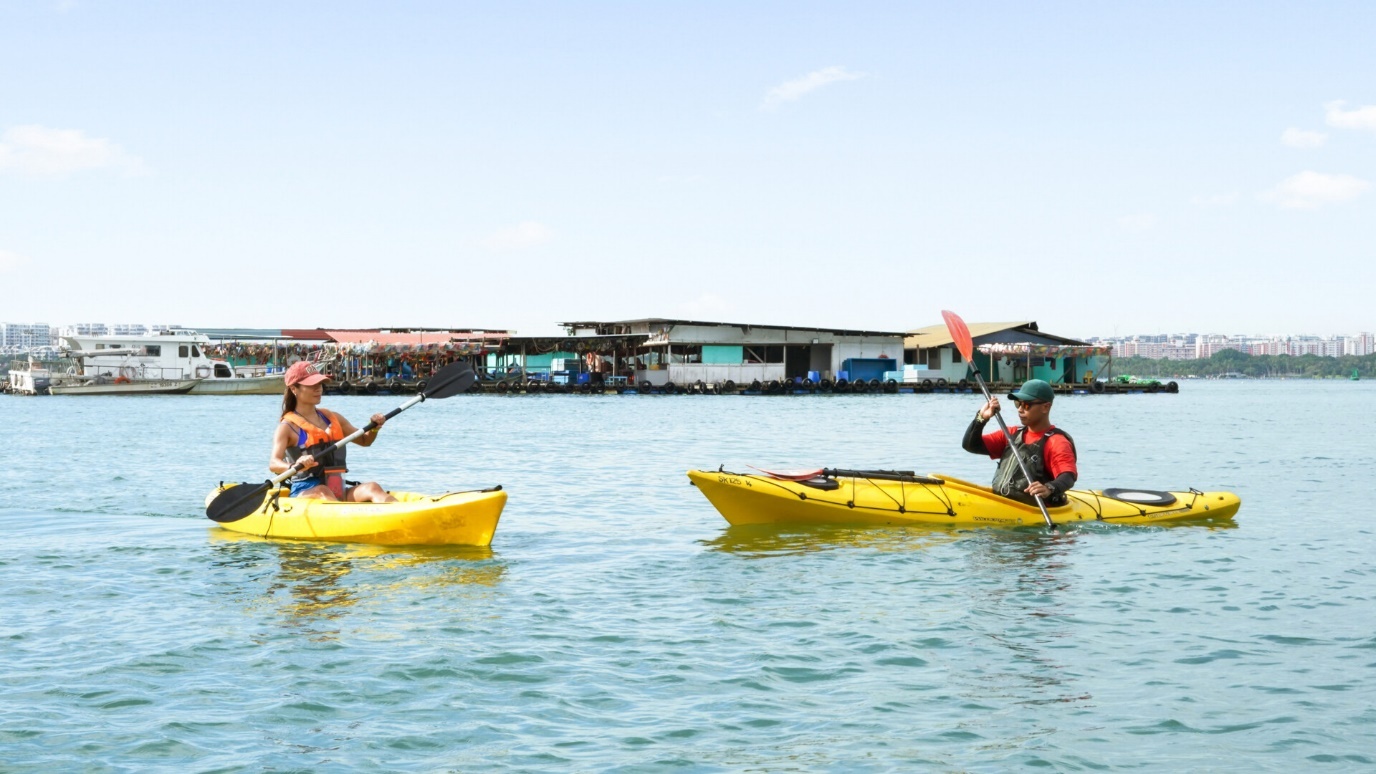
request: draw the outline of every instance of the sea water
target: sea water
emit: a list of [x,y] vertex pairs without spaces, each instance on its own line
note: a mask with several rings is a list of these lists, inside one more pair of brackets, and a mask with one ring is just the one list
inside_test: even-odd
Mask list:
[[[204,495],[221,480],[264,481],[276,397],[0,397],[0,770],[9,771],[487,771],[590,770],[778,771],[997,770],[1012,768],[1254,771],[1351,770],[1376,761],[1376,578],[1370,498],[1376,455],[1369,418],[1376,382],[1182,381],[1181,393],[1058,398],[1051,418],[1076,438],[1083,487],[1232,489],[1244,502],[1233,528],[1079,525],[1066,531],[730,528],[683,475],[688,468],[803,467],[900,468],[988,480],[995,463],[960,450],[960,436],[981,402],[976,395],[757,397],[677,396],[464,396],[422,404],[390,421],[374,447],[351,452],[353,473],[391,487],[431,492],[502,484],[511,495],[491,550],[262,541],[221,531],[203,517]],[[325,404],[359,423],[402,402],[386,397],[329,397]]]

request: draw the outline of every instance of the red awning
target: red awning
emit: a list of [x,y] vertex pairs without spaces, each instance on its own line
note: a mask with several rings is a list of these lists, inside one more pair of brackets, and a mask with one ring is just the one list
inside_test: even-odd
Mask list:
[[509,337],[504,333],[434,331],[397,333],[361,330],[350,330],[346,331],[320,331],[327,339],[343,344],[358,344],[371,342],[381,346],[418,346],[464,342],[468,343],[495,342],[505,341]]

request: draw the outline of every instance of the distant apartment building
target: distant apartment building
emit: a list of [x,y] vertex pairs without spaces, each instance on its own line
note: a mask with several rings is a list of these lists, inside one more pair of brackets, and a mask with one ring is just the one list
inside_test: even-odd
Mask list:
[[1204,359],[1212,357],[1216,353],[1226,350],[1246,351],[1244,348],[1245,344],[1242,340],[1222,335],[1204,335],[1196,338],[1191,357],[1195,359]]
[[61,326],[58,331],[59,336],[93,336],[108,335],[109,331],[108,326],[103,323],[76,323]]
[[1278,339],[1271,339],[1269,340],[1255,340],[1248,342],[1244,351],[1252,355],[1264,356],[1273,355],[1288,354],[1288,345],[1284,340]]
[[1165,334],[1107,338],[1097,337],[1088,339],[1089,343],[1101,346],[1112,346],[1115,356],[1174,360],[1207,359],[1224,350],[1233,350],[1252,355],[1274,355],[1338,357],[1349,355],[1363,356],[1376,353],[1376,335],[1364,332],[1348,336],[1321,337],[1309,335],[1289,336],[1258,336],[1215,334]]
[[141,336],[164,331],[176,326],[121,323],[79,323],[61,326],[58,330],[58,336],[96,336],[107,335],[130,336]]
[[10,351],[26,350],[52,346],[53,342],[52,329],[45,323],[0,323],[0,347]]
[[1348,355],[1363,356],[1376,353],[1376,336],[1368,332],[1362,332],[1345,338],[1343,354]]

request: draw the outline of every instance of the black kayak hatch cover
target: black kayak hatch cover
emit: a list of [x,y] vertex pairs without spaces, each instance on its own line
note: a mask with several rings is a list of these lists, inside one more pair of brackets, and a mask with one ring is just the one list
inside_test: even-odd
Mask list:
[[1169,492],[1139,489],[1111,488],[1103,490],[1102,495],[1118,500],[1138,505],[1167,506],[1176,502],[1176,497]]

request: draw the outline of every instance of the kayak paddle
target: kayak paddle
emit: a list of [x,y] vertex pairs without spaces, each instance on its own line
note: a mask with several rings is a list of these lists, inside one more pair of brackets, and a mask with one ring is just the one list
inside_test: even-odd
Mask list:
[[[233,522],[245,518],[258,510],[268,492],[274,489],[284,481],[300,472],[298,465],[294,465],[286,471],[274,478],[261,484],[236,484],[222,490],[207,506],[205,515],[212,520],[221,523]],[[445,366],[435,373],[423,391],[383,416],[388,420],[414,405],[429,399],[443,399],[466,391],[476,382],[476,375],[468,363],[461,361]],[[317,453],[323,455],[351,442],[376,426],[371,421],[365,426]]]
[[[942,315],[955,345],[965,359],[987,401],[992,400],[990,392],[975,364],[973,357],[973,344],[971,335],[965,322],[952,311],[942,311]],[[995,416],[1002,431],[1025,479],[1031,483],[1031,477],[1020,454],[1018,454],[1014,444],[1014,440],[1001,414],[997,412]],[[1033,495],[1049,530],[1055,531],[1056,527],[1040,497]]]

